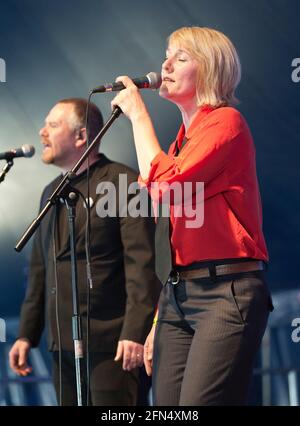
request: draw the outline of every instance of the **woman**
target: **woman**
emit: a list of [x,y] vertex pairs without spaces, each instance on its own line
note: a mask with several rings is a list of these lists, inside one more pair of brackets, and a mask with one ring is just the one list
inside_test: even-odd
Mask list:
[[[158,308],[158,316],[146,341],[144,360],[148,375],[152,369],[152,343],[154,333],[153,376],[154,405],[240,405],[246,403],[253,365],[266,325],[272,304],[264,276],[264,266],[269,259],[262,231],[261,204],[256,174],[254,145],[247,124],[239,112],[231,106],[236,100],[234,94],[240,79],[240,62],[235,48],[225,35],[213,29],[196,27],[183,27],[170,35],[165,60],[162,66],[162,82],[159,93],[164,98],[176,104],[180,110],[183,122],[167,156],[161,149],[147,110],[138,90],[128,77],[117,78],[127,87],[112,100],[112,107],[119,106],[131,121],[141,177],[155,201],[163,202],[164,198],[151,191],[152,183],[179,184],[190,182],[193,189],[192,204],[196,211],[204,210],[204,221],[197,227],[187,226],[188,215],[179,216],[175,214],[178,197],[171,198],[169,232],[172,261],[172,273],[163,287]],[[196,182],[204,182],[204,203],[197,198]],[[167,248],[162,254],[162,243],[158,243],[159,260],[168,258]]]

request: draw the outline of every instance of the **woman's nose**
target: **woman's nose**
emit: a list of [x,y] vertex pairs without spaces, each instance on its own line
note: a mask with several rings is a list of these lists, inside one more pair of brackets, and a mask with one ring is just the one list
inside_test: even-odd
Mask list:
[[162,65],[162,69],[167,70],[165,71],[169,71],[172,67],[172,59],[170,58],[166,58]]

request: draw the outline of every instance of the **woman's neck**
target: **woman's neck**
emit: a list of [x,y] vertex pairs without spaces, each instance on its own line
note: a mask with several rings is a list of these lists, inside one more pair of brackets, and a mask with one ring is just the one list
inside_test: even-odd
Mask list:
[[195,105],[197,104],[193,104],[189,106],[179,106],[180,111],[181,111],[183,122],[185,127],[185,131],[187,131],[191,123],[195,117],[199,110],[199,106]]

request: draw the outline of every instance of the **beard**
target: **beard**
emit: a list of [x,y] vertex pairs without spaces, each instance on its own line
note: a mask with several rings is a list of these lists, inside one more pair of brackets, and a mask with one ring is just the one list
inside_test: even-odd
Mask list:
[[54,157],[51,148],[44,148],[43,153],[42,151],[41,159],[43,163],[48,164],[53,164],[54,162]]

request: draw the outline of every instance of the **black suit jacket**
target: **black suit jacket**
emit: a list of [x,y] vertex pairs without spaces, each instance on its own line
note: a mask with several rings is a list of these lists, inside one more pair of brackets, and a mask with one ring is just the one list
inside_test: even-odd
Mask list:
[[[128,339],[143,344],[150,329],[160,290],[160,285],[154,271],[154,221],[150,218],[136,217],[120,217],[119,195],[124,196],[124,189],[119,192],[119,174],[127,175],[128,184],[137,180],[136,173],[124,165],[112,162],[103,155],[92,166],[90,172],[90,195],[94,202],[91,208],[91,264],[93,287],[90,291],[90,350],[102,352],[115,352],[119,340]],[[35,235],[32,251],[28,286],[25,299],[22,306],[19,336],[28,338],[34,347],[38,345],[46,321],[48,332],[49,350],[58,350],[58,327],[56,317],[58,312],[62,350],[73,350],[71,317],[72,313],[71,273],[69,235],[66,212],[64,205],[59,205],[48,212]],[[76,242],[78,277],[78,288],[80,311],[83,322],[83,334],[85,338],[87,307],[85,238],[86,210],[83,202],[80,198],[76,208]],[[104,182],[111,182],[116,189],[116,217],[98,217],[101,196],[99,192]],[[80,190],[86,198],[86,171],[72,182],[73,187]],[[45,204],[47,199],[60,180],[61,175],[45,188],[41,200],[41,209]],[[55,238],[55,257],[52,245]],[[128,195],[128,201],[134,196]]]

